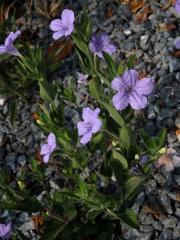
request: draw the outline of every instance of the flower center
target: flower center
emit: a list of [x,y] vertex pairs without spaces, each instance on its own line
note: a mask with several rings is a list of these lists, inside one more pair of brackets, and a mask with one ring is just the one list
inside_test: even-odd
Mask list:
[[125,93],[128,94],[130,94],[132,92],[132,88],[133,87],[129,86],[125,89]]
[[88,124],[87,122],[85,126],[87,131],[87,132],[91,132],[92,130],[92,123],[88,122]]

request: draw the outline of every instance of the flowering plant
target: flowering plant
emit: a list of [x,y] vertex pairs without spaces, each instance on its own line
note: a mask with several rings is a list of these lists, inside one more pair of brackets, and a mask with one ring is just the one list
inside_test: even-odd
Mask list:
[[[111,56],[116,51],[116,47],[105,33],[92,36],[92,24],[85,10],[82,15],[78,27],[74,25],[74,13],[70,10],[64,10],[60,19],[53,20],[50,25],[55,40],[64,37],[71,37],[80,62],[82,74],[78,74],[78,81],[74,79],[66,84],[48,83],[45,76],[38,68],[36,73],[30,65],[28,69],[28,62],[26,57],[21,58],[20,62],[27,72],[39,81],[40,95],[44,102],[40,104],[40,110],[35,121],[48,135],[47,142],[41,146],[42,163],[31,158],[31,167],[32,173],[29,173],[34,183],[39,184],[45,193],[40,202],[36,197],[36,193],[30,195],[26,190],[26,184],[22,185],[19,193],[10,192],[8,187],[1,186],[7,194],[7,202],[0,201],[0,207],[16,209],[33,212],[40,212],[45,219],[43,233],[43,239],[109,239],[113,232],[121,233],[118,227],[122,221],[133,227],[138,227],[138,217],[131,207],[134,199],[149,178],[152,164],[161,154],[160,149],[164,146],[165,130],[161,131],[157,137],[150,138],[142,129],[138,129],[135,123],[137,119],[134,113],[146,107],[148,102],[148,96],[152,94],[154,82],[149,76],[140,80],[137,71],[132,69],[135,59],[134,55],[120,63]],[[58,176],[61,184],[53,191],[48,183],[48,178],[45,172],[50,164],[53,168],[54,174]],[[87,96],[80,109],[79,98],[84,99],[79,88],[86,88]],[[75,112],[76,117],[69,123],[67,119],[68,111]]]

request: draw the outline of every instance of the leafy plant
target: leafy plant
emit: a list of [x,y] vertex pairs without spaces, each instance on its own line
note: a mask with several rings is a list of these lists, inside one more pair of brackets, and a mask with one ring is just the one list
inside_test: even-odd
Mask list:
[[[122,76],[125,70],[131,69],[135,59],[134,55],[120,63],[115,60],[111,55],[103,51],[101,60],[97,54],[93,54],[89,47],[92,30],[91,22],[85,10],[80,19],[79,27],[74,30],[72,37],[82,70],[89,75],[86,89],[88,96],[87,105],[91,107],[84,110],[83,119],[79,124],[86,127],[99,123],[98,131],[90,131],[91,142],[85,146],[81,145],[77,136],[87,133],[82,129],[82,134],[73,121],[69,125],[66,119],[67,115],[67,108],[72,109],[79,112],[78,97],[81,93],[74,80],[62,84],[48,83],[46,69],[47,64],[40,49],[29,49],[27,56],[19,56],[18,67],[14,73],[22,75],[18,90],[20,94],[20,89],[36,81],[39,85],[40,97],[45,101],[40,104],[40,109],[36,119],[37,124],[47,133],[53,133],[54,138],[51,142],[48,136],[47,143],[41,149],[41,155],[47,155],[46,164],[51,154],[55,173],[63,179],[61,187],[50,193],[49,179],[44,174],[45,165],[35,160],[31,159],[31,177],[34,184],[38,184],[39,188],[45,190],[45,199],[40,203],[33,192],[28,191],[26,179],[21,180],[24,186],[19,193],[5,185],[1,186],[7,199],[0,199],[0,207],[10,209],[33,212],[39,212],[44,218],[43,234],[42,239],[79,239],[109,239],[112,233],[117,231],[120,236],[121,231],[118,227],[122,221],[133,227],[138,227],[138,217],[131,207],[134,199],[150,177],[150,167],[160,154],[159,150],[163,147],[166,134],[164,129],[157,137],[151,138],[143,131],[137,130],[134,121],[133,110],[129,107],[119,112],[112,104],[112,93],[111,84],[113,77]],[[134,176],[132,169],[134,165],[138,165],[138,173]],[[143,155],[148,155],[148,161],[142,163],[141,159]],[[4,70],[1,74],[4,79],[10,74]],[[86,117],[85,110],[95,115]],[[99,110],[102,116],[98,118]],[[97,107],[93,112],[92,106]]]

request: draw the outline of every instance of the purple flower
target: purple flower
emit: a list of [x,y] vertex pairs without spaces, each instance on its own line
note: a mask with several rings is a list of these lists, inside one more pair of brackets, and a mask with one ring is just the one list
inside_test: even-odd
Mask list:
[[80,84],[85,84],[88,77],[88,74],[84,74],[77,72],[78,82]]
[[66,9],[62,11],[61,19],[57,19],[53,20],[50,24],[50,28],[53,32],[54,30],[53,38],[56,40],[64,36],[66,37],[70,35],[71,35],[72,31],[73,33],[74,27],[74,12],[71,10]]
[[180,49],[180,38],[177,38],[175,42],[175,45],[177,49]]
[[0,54],[2,54],[6,53],[12,55],[19,56],[21,55],[17,49],[15,48],[13,44],[17,38],[21,33],[20,31],[18,31],[14,32],[16,33],[12,32],[7,36],[9,37],[6,37],[4,45],[0,45]]
[[149,159],[149,156],[147,155],[142,155],[140,159],[140,164],[143,168],[148,161]]
[[180,12],[180,0],[176,0],[175,7],[176,10],[179,14]]
[[52,133],[50,133],[47,139],[47,144],[43,144],[41,147],[41,149],[40,154],[43,155],[43,161],[44,163],[48,163],[50,156],[56,147],[56,138],[54,134]]
[[118,93],[114,96],[112,100],[114,107],[118,110],[122,110],[124,109],[130,104],[133,109],[138,110],[145,108],[147,104],[147,97],[153,90],[153,80],[150,78],[144,78],[140,80],[138,80],[138,72],[132,69],[131,70],[125,71],[122,77],[117,77],[112,81],[111,85],[114,90],[118,91]]
[[90,140],[92,136],[93,133],[97,133],[100,129],[102,125],[102,122],[99,118],[98,120],[98,115],[100,111],[99,107],[94,110],[90,109],[92,108],[86,107],[88,108],[83,108],[83,112],[82,117],[84,121],[81,121],[77,123],[78,133],[79,136],[83,136],[82,137],[80,141],[83,145],[87,144]]
[[4,224],[0,224],[0,238],[3,240],[9,240],[11,237],[12,230],[11,225],[11,223],[6,224],[8,225]]
[[90,42],[89,47],[92,53],[96,54],[101,58],[103,58],[103,53],[101,52],[105,52],[111,55],[116,51],[116,47],[115,45],[110,43],[110,41],[111,41],[109,36],[105,33],[100,33],[99,35],[95,35],[92,37],[92,41]]

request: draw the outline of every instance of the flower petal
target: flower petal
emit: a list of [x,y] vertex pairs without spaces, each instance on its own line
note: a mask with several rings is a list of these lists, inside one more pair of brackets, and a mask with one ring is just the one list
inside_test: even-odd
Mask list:
[[63,24],[61,20],[60,19],[57,19],[53,20],[50,24],[50,29],[53,31],[58,31],[62,30],[63,26]]
[[138,94],[147,96],[148,95],[151,93],[152,93],[154,87],[153,80],[150,78],[144,78],[140,80],[137,80],[135,87],[133,88]]
[[122,77],[122,81],[124,85],[126,88],[129,87],[133,87],[136,83],[136,82],[138,79],[138,72],[132,69],[131,70],[125,71]]
[[122,110],[126,108],[128,106],[129,102],[129,96],[122,91],[123,92],[119,92],[115,95],[114,95],[112,100],[114,107],[118,110]]
[[115,77],[111,83],[112,88],[117,91],[119,91],[124,90],[124,86],[122,82],[122,78],[120,77]]
[[44,163],[48,163],[49,162],[50,154],[47,154],[43,156],[43,161]]
[[100,110],[101,109],[97,108],[93,111],[93,118],[97,118],[100,112]]
[[96,47],[93,41],[92,40],[89,44],[89,48],[92,53],[95,53],[96,51]]
[[65,35],[65,30],[63,29],[60,31],[58,31],[53,34],[53,39],[56,40],[57,40]]
[[13,44],[13,39],[12,41],[14,34],[12,31],[6,38],[5,41],[5,46],[7,47],[11,44]]
[[83,135],[83,136],[80,141],[80,143],[84,145],[88,143],[90,140],[92,136],[92,133],[90,132],[88,133]]
[[84,121],[88,122],[92,117],[94,112],[91,108],[87,107],[85,108],[83,108],[83,110],[82,117]]
[[109,43],[111,40],[108,34],[103,32],[98,35],[97,36],[101,42],[102,42],[104,46],[109,44]]
[[47,141],[48,145],[54,145],[56,142],[56,137],[54,133],[50,133],[48,136]]
[[74,12],[71,10],[66,9],[64,10],[63,11],[61,16],[63,24],[68,25],[73,25],[74,21]]
[[105,45],[103,48],[103,51],[111,55],[112,54],[115,52],[116,52],[116,46],[113,44],[107,44],[109,45]]
[[0,237],[5,240],[9,240],[11,237],[11,231],[12,233],[11,227],[11,223],[6,224],[8,225],[4,224],[0,224]]
[[180,12],[180,1],[178,0],[176,0],[175,7],[176,10],[179,14]]
[[179,49],[180,49],[180,37],[176,39],[175,44],[176,48]]
[[81,121],[77,123],[78,133],[79,136],[81,136],[87,132],[87,124],[85,122]]
[[93,123],[92,128],[92,133],[97,133],[100,129],[102,125],[102,121],[99,119],[95,119],[97,120]]
[[2,54],[6,52],[6,48],[5,45],[0,45],[0,54]]
[[139,110],[145,108],[147,104],[147,97],[144,96],[137,93],[138,92],[133,91],[133,93],[132,91],[129,97],[129,102],[132,108],[136,110]]
[[50,145],[46,144],[43,144],[41,147],[40,155],[41,153],[41,155],[50,154],[51,150],[51,149]]
[[21,55],[19,51],[16,49],[12,43],[10,43],[6,48],[6,52],[11,55],[18,56],[20,56]]
[[70,25],[70,27],[69,25],[65,32],[65,36],[67,37],[68,36],[72,33],[74,29],[74,25]]

